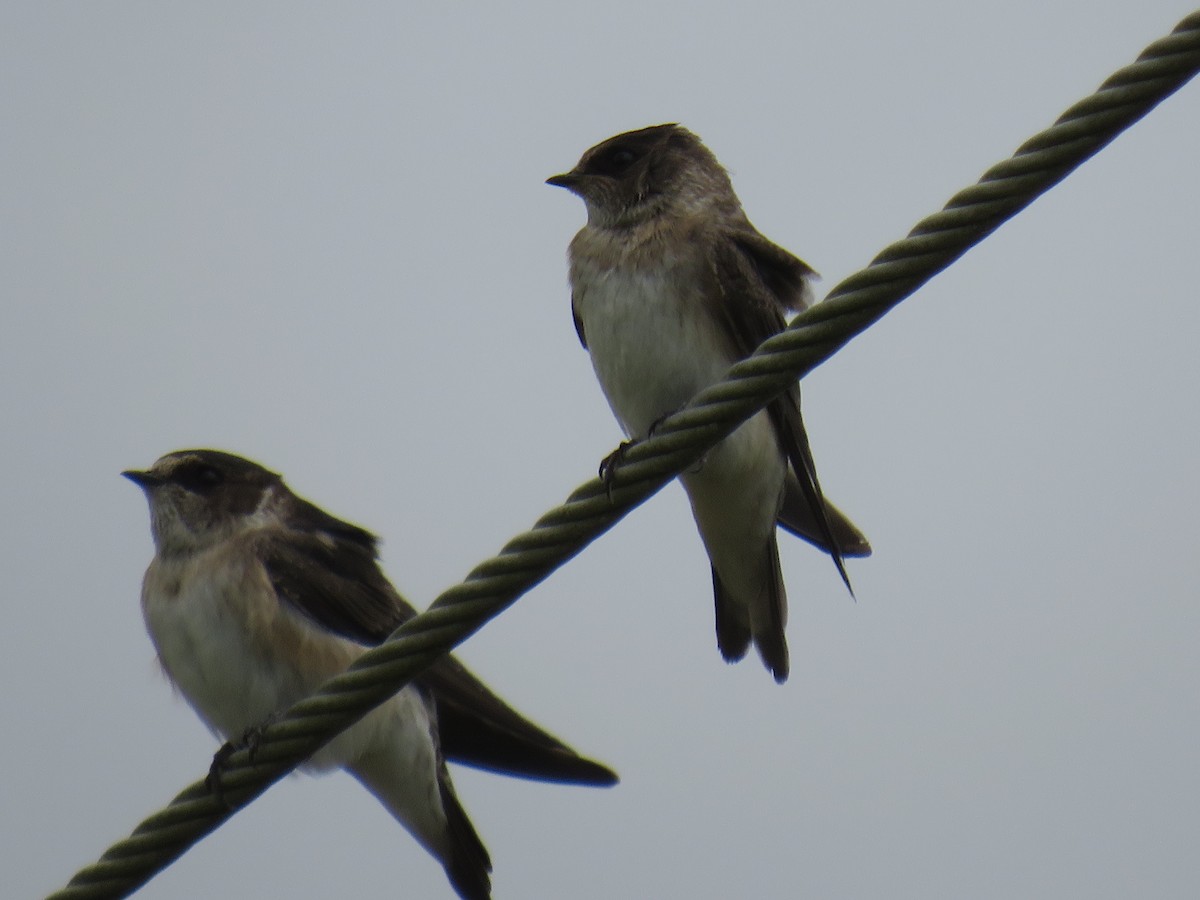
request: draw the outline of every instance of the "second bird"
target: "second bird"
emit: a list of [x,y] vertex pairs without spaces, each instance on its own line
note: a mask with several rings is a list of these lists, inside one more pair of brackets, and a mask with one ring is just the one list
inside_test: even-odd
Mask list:
[[[124,472],[148,496],[155,553],[143,582],[142,603],[146,624],[165,672],[208,726],[231,741],[258,728],[338,674],[417,613],[384,577],[377,560],[377,538],[365,530],[336,518],[291,492],[280,476],[248,460],[220,451],[197,449],[167,454],[148,470]],[[356,778],[439,860],[460,897],[481,900],[490,897],[490,858],[457,797],[445,762],[449,760],[521,777],[600,786],[613,784],[617,777],[603,765],[584,758],[508,706],[450,655],[319,750],[304,766],[314,770],[342,767]],[[213,761],[217,786],[222,750]]]
[[[583,198],[589,219],[569,247],[574,324],[614,413],[631,440],[645,439],[657,422],[684,406],[697,392],[723,378],[728,368],[786,325],[785,313],[803,311],[813,302],[809,281],[815,273],[807,264],[762,236],[747,219],[724,168],[694,134],[679,125],[665,124],[617,135],[588,150],[572,171],[547,179]],[[777,524],[831,554],[845,580],[842,557],[870,555],[870,546],[863,534],[822,496],[801,414],[797,384],[708,452],[699,465],[681,476],[712,566],[718,648],[727,662],[742,659],[752,642],[778,683],[790,672],[785,630],[787,606],[776,537]]]

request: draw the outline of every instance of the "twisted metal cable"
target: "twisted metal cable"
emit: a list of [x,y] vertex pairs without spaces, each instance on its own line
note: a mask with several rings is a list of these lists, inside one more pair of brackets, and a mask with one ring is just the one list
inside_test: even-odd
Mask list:
[[1135,62],[1114,74],[1094,94],[1071,107],[1053,126],[1030,139],[1009,159],[987,171],[977,184],[955,195],[941,211],[921,221],[905,239],[886,248],[867,267],[838,284],[823,302],[796,318],[788,329],[765,342],[752,356],[732,367],[726,379],[701,392],[687,407],[662,422],[652,437],[629,448],[610,488],[596,478],[577,488],[563,505],[546,513],[533,528],[510,541],[497,556],[478,565],[462,583],[444,592],[428,610],[403,625],[385,643],[362,656],[348,671],[326,683],[319,692],[300,702],[263,733],[254,751],[240,750],[229,758],[219,798],[201,780],[184,789],[167,807],[143,821],[128,838],[112,846],[99,861],[81,870],[52,900],[121,897],[131,893],[340,732],[389,697],[557,569],[784,390],[1051,187],[1200,71],[1200,14],[1186,17],[1170,35],[1150,45]]

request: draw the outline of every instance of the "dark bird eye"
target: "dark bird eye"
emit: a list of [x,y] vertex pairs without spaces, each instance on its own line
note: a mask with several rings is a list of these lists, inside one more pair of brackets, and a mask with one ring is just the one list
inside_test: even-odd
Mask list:
[[190,491],[201,493],[206,492],[218,486],[224,482],[225,476],[218,468],[206,463],[193,463],[180,468],[176,473],[174,479],[179,485]]
[[595,161],[594,166],[600,173],[608,175],[620,175],[636,161],[637,155],[634,151],[626,147],[619,147],[611,150]]
[[612,165],[622,168],[626,167],[634,161],[635,157],[633,151],[623,148],[616,151],[612,156]]

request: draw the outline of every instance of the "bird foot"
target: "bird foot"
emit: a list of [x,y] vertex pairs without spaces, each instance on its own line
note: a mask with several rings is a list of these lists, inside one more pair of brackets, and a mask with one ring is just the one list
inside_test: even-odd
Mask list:
[[606,488],[608,499],[612,501],[612,490],[617,470],[623,462],[628,450],[635,442],[628,440],[622,442],[616,449],[602,460],[598,468],[598,476]]
[[231,808],[225,799],[222,773],[228,766],[228,759],[239,750],[247,750],[250,763],[253,763],[261,743],[266,728],[278,719],[279,715],[272,715],[261,723],[245,730],[238,742],[227,742],[220,747],[213,756],[208,773],[205,779],[205,785],[221,804],[227,808]]

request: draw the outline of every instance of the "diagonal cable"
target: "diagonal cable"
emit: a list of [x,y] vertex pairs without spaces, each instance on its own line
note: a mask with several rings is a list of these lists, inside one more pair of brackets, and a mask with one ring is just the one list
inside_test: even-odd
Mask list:
[[393,694],[572,557],[776,396],[1055,184],[1200,71],[1200,11],[1185,18],[1170,35],[1150,45],[1134,63],[1116,72],[1092,95],[1071,107],[1053,126],[1029,139],[1012,157],[988,170],[977,184],[956,194],[943,210],[921,221],[905,239],[884,249],[868,266],[837,285],[824,301],[796,318],[788,329],[765,342],[752,356],[732,367],[726,379],[702,391],[687,407],[662,422],[652,438],[629,447],[610,493],[598,479],[588,481],[492,558],[478,565],[463,582],[444,592],[427,611],[406,623],[387,640],[266,729],[252,759],[245,749],[232,756],[223,778],[223,803],[197,781],[75,876],[52,900],[122,897],[134,891],[337,734]]

